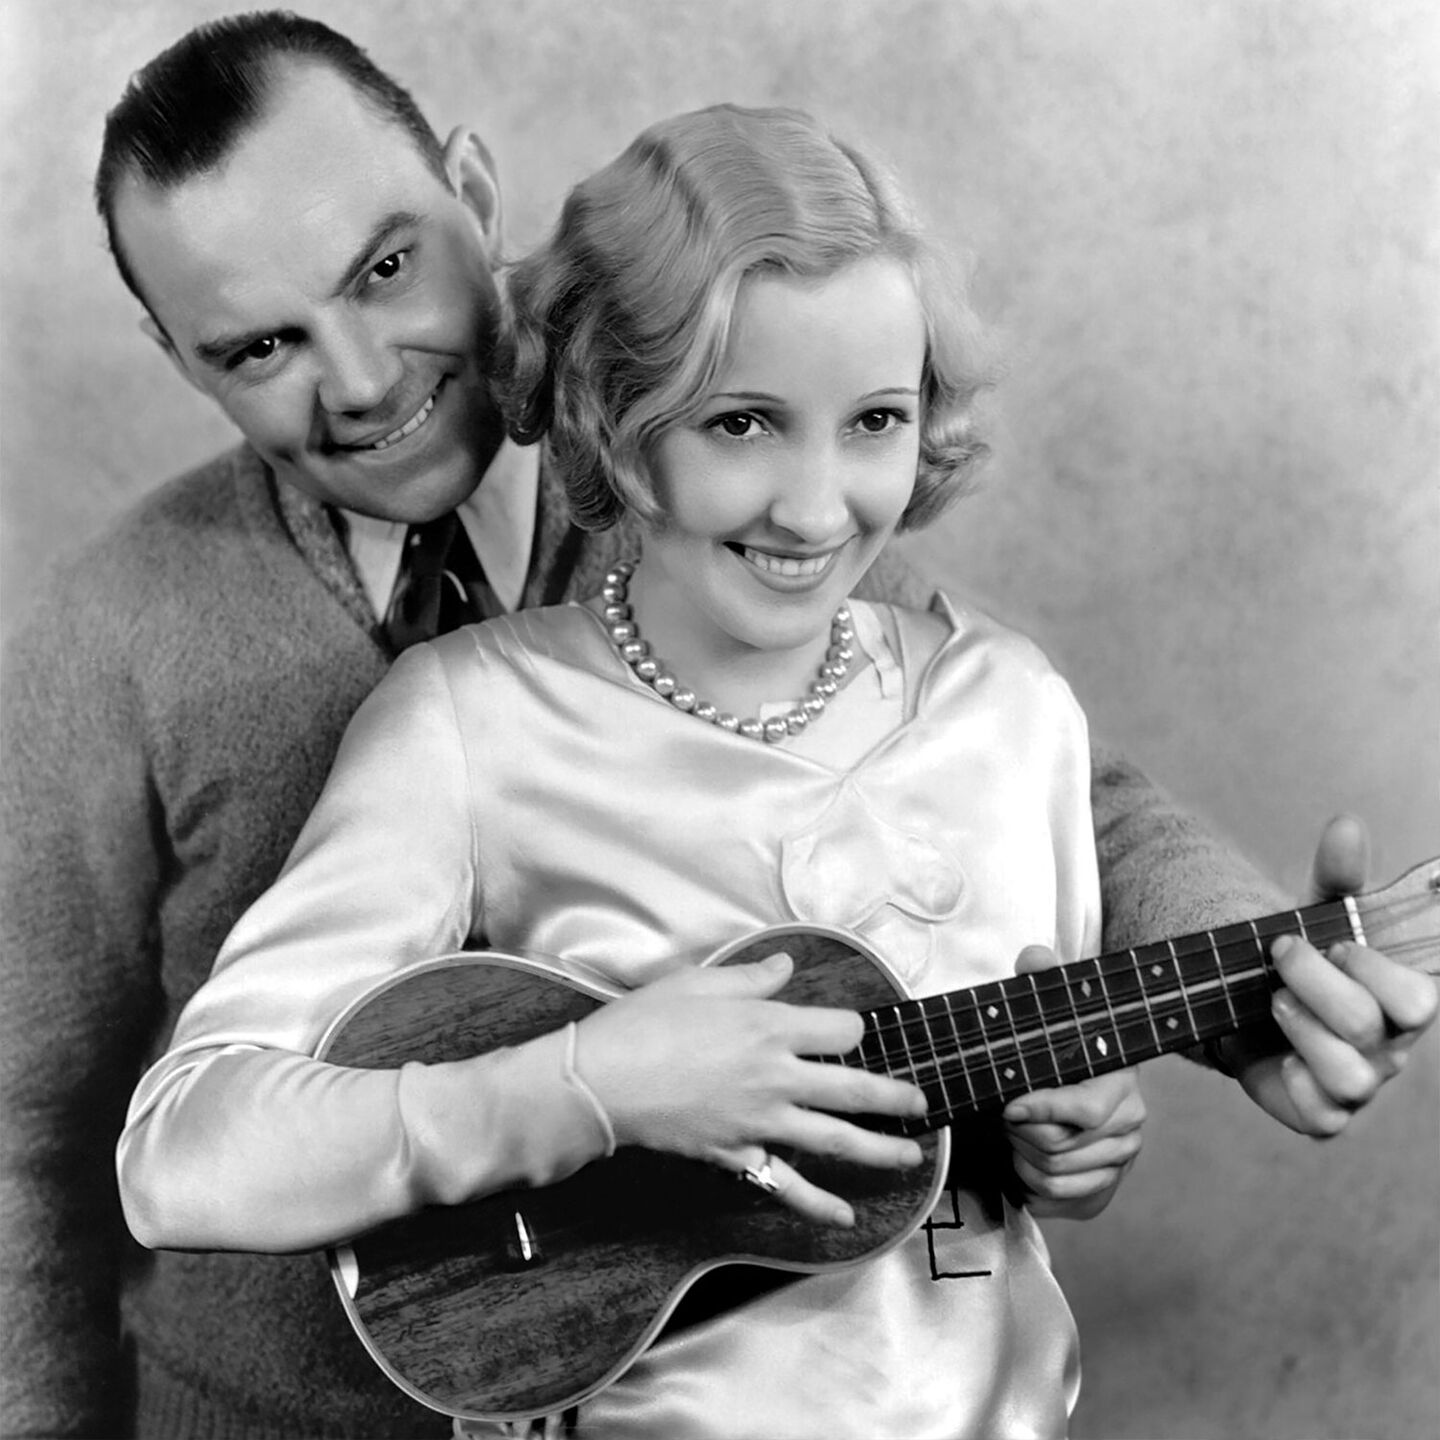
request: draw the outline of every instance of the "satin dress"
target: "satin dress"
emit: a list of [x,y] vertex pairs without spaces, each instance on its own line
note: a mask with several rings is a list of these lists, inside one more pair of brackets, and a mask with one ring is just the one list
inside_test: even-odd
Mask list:
[[[204,1156],[194,1173],[268,1163],[211,1137],[259,1133],[284,1148],[286,1114],[303,1105],[310,1131],[336,1116],[333,1144],[347,1155],[343,1234],[412,1205],[420,1183],[448,1194],[512,1181],[515,1168],[540,1184],[596,1157],[593,1122],[539,1070],[490,1070],[497,1098],[480,1141],[439,1143],[423,1087],[366,1094],[373,1125],[358,1139],[341,1122],[347,1080],[304,1056],[347,1002],[399,967],[470,943],[543,952],[632,988],[768,924],[799,922],[853,929],[884,955],[917,997],[1009,976],[1022,946],[1045,943],[1068,961],[1099,949],[1099,890],[1091,827],[1086,723],[1067,686],[1025,638],[936,597],[947,635],[933,654],[914,613],[855,603],[858,640],[874,662],[843,689],[801,744],[768,745],[724,732],[674,708],[630,673],[592,610],[575,605],[518,613],[407,651],[353,721],[324,794],[281,879],[246,915],[177,1029],[174,1049],[141,1081],[122,1148],[142,1170]],[[613,1385],[580,1407],[575,1434],[602,1440],[1063,1436],[1079,1383],[1076,1333],[1037,1227],[1025,1210],[959,1191],[957,1226],[934,1232],[938,1270],[963,1278],[933,1279],[926,1233],[857,1268],[806,1278],[654,1345]],[[488,1147],[496,1166],[443,1178],[434,1172]],[[239,1059],[250,1066],[245,1083],[211,1084],[206,1070]],[[457,1421],[458,1434],[526,1434],[524,1427]],[[208,1193],[194,1204],[223,1229],[225,1200]],[[533,1154],[553,1129],[552,1154]]]

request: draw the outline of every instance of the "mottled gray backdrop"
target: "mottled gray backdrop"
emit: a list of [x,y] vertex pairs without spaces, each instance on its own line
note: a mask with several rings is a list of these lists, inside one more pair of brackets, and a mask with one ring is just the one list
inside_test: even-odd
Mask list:
[[[1000,335],[1011,372],[994,405],[995,456],[984,489],[915,546],[937,578],[977,593],[1048,646],[1097,726],[1296,891],[1322,818],[1345,807],[1369,818],[1381,876],[1439,850],[1440,496],[1440,13],[1430,0],[482,0],[314,0],[300,7],[352,34],[415,92],[439,129],[470,122],[491,141],[503,173],[513,247],[537,238],[566,186],[659,114],[721,99],[801,104],[893,160],[939,231],[973,257],[977,301]],[[1052,1242],[1081,1323],[1087,1382],[1075,1430],[1082,1437],[1415,1437],[1440,1422],[1437,1100],[1440,1042],[1430,1036],[1405,1083],[1334,1146],[1283,1135],[1218,1079],[1169,1060],[1150,1067],[1148,1149],[1118,1202],[1092,1226],[1052,1226]],[[0,275],[0,477],[3,481],[3,627],[52,553],[91,533],[145,488],[228,441],[228,428],[136,332],[136,311],[111,271],[87,197],[102,117],[130,72],[194,21],[236,7],[213,0],[0,0],[0,193],[8,248]]]

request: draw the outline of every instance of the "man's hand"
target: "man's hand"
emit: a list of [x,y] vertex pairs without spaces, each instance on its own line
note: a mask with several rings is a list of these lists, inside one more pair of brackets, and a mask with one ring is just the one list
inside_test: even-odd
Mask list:
[[[1351,942],[1336,944],[1324,956],[1299,936],[1281,936],[1270,951],[1283,985],[1272,997],[1272,1013],[1277,1029],[1228,1037],[1217,1046],[1218,1058],[1262,1109],[1292,1129],[1321,1139],[1337,1135],[1382,1086],[1402,1069],[1413,1044],[1435,1019],[1438,998],[1434,980],[1388,959],[1384,954]],[[1362,823],[1351,816],[1331,820],[1322,835],[1313,870],[1314,902],[1359,892],[1364,886],[1368,861],[1368,835]]]
[[[1032,1092],[1007,1106],[1003,1114],[1011,1141],[1016,1175],[1029,1193],[1028,1206],[1035,1215],[1089,1220],[1105,1209],[1140,1152],[1146,1112],[1135,1069],[1115,1071],[1069,1086]],[[1016,973],[1027,973],[1058,964],[1058,958],[1044,947],[1032,946],[1020,953]]]

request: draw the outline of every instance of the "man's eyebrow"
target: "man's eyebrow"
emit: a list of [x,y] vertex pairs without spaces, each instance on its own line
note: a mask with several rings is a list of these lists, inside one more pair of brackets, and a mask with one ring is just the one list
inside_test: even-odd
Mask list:
[[388,214],[377,223],[357,251],[332,292],[331,298],[337,298],[345,293],[361,275],[375,263],[376,253],[389,243],[399,232],[417,227],[421,224],[421,218],[417,213],[409,211],[396,211]]
[[[381,218],[356,250],[331,293],[331,298],[340,298],[375,262],[376,254],[402,231],[416,227],[421,223],[421,217],[412,211],[394,211]],[[215,367],[222,367],[230,356],[275,333],[272,328],[223,335],[195,344],[192,351],[200,361]]]

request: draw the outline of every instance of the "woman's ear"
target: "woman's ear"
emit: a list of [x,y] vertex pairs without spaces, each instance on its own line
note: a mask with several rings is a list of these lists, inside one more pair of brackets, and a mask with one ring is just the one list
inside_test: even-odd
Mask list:
[[453,190],[477,220],[491,257],[499,257],[502,238],[502,213],[500,188],[493,158],[478,134],[462,127],[451,132],[444,146],[445,171]]

